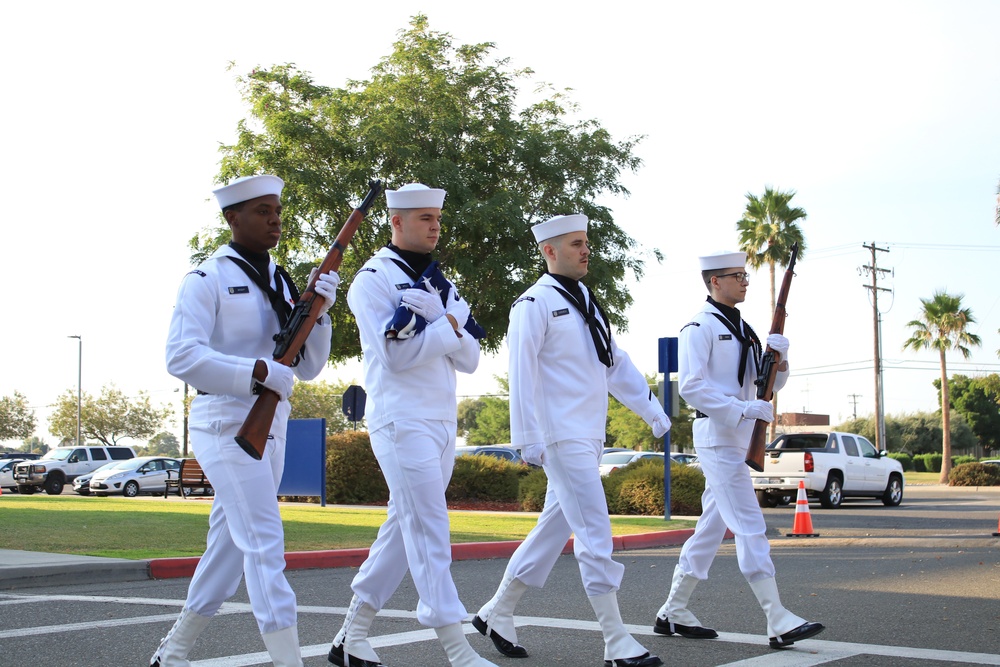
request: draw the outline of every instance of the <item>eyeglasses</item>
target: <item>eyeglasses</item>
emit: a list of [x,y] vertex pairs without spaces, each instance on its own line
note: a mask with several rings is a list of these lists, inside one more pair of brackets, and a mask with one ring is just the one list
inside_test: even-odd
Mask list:
[[749,282],[749,274],[745,272],[733,272],[735,273],[722,274],[718,276],[719,278],[726,277],[735,277],[738,282]]

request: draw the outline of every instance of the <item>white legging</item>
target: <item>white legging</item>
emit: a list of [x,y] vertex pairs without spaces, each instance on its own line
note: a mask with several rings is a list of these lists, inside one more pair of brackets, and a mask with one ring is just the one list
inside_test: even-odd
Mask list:
[[284,535],[276,495],[284,464],[285,438],[269,437],[263,460],[255,461],[236,444],[234,438],[240,423],[217,426],[191,426],[191,448],[214,489],[215,495],[210,515],[206,550],[199,562],[189,587],[186,605],[198,615],[213,616],[225,600],[232,596],[244,575],[253,612],[262,635],[296,625],[296,598],[284,575]]
[[370,434],[372,447],[390,491],[387,519],[380,529],[369,555],[352,582],[352,589],[362,600],[377,610],[381,609],[398,587],[408,568],[418,593],[417,620],[425,626],[436,628],[461,622],[468,614],[460,600],[450,572],[451,558],[450,528],[445,493],[454,467],[455,423],[430,420],[398,420]]
[[548,480],[544,509],[536,525],[511,557],[505,576],[512,576],[529,586],[541,588],[572,533],[574,537],[574,551],[587,597],[596,597],[619,589],[625,567],[612,559],[613,545],[606,500],[599,472],[599,460],[604,444],[598,440],[577,439],[557,442],[546,446],[544,467]]
[[745,463],[746,447],[731,446],[695,447],[707,483],[702,498],[702,513],[696,525],[694,534],[684,543],[680,555],[679,564],[682,570],[700,580],[707,579],[709,570],[728,527],[734,533],[739,566],[747,581],[752,583],[762,579],[775,576],[775,570],[769,554],[769,542],[766,536],[766,524],[756,498],[748,467]]

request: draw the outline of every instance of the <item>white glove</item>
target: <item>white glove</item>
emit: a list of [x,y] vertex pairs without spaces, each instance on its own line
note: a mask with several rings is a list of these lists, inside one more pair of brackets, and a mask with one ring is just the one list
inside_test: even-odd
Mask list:
[[772,404],[766,401],[757,399],[759,400],[752,400],[747,402],[742,412],[743,417],[747,419],[759,420],[771,423],[774,417]]
[[464,327],[470,316],[470,309],[467,303],[454,289],[451,296],[449,296],[446,311],[447,314],[452,315],[460,329]]
[[787,356],[789,345],[789,341],[784,335],[773,333],[767,336],[766,343],[771,349],[780,354],[781,358],[785,359]]
[[[337,272],[332,271],[328,273],[319,275],[314,286],[314,291],[326,301],[321,312],[325,312],[332,308],[336,301],[337,291],[341,280]],[[311,283],[318,269],[314,267],[309,277],[309,283]]]
[[661,438],[670,430],[671,422],[669,418],[664,414],[660,414],[655,417],[653,422],[651,425],[654,437]]
[[437,293],[430,293],[421,289],[415,288],[411,288],[404,291],[401,301],[402,304],[408,306],[412,312],[423,317],[428,324],[432,323],[444,315],[445,310],[440,297]]
[[545,445],[542,443],[536,443],[524,446],[521,450],[521,457],[526,463],[538,466],[544,465],[545,461]]
[[256,381],[261,385],[270,390],[278,394],[281,400],[287,400],[292,394],[294,379],[294,374],[291,368],[272,359],[261,359],[265,364],[267,368],[267,374],[264,380]]

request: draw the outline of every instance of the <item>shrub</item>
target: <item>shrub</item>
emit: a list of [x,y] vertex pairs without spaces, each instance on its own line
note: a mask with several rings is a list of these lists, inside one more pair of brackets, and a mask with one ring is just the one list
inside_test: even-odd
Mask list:
[[544,508],[544,503],[547,487],[547,477],[542,468],[531,468],[529,473],[521,477],[518,490],[517,497],[524,511],[539,512]]
[[925,462],[925,468],[927,472],[940,472],[942,468],[943,455],[940,453],[931,453],[922,455]]
[[977,458],[972,456],[965,455],[961,456],[952,456],[951,458],[953,467],[964,464],[978,462]]
[[364,431],[347,431],[327,436],[327,498],[329,502],[340,504],[361,504],[374,503],[381,504],[388,501],[389,493],[380,468],[371,448],[369,434]]
[[[610,514],[629,514],[664,515],[664,503],[663,462],[658,459],[648,459],[631,464],[603,478],[604,487]],[[676,464],[671,464],[671,514],[688,515],[701,515],[701,496],[704,491],[704,477],[698,469]]]
[[914,470],[914,463],[913,459],[909,454],[901,452],[890,452],[888,455],[889,458],[896,460],[902,465],[903,471],[910,471]]
[[922,455],[915,455],[912,460],[913,466],[913,470],[916,472],[927,472],[925,460]]
[[527,474],[527,466],[490,456],[479,455],[475,456],[460,456],[456,458],[451,481],[446,491],[447,500],[471,499],[501,501],[513,501],[518,498],[519,481],[522,474]]
[[1000,466],[988,465],[976,462],[959,464],[949,472],[949,486],[1000,486]]

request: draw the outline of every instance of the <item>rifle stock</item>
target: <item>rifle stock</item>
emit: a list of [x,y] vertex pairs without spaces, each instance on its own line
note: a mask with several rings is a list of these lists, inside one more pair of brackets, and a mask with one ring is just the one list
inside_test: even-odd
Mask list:
[[[315,288],[316,280],[320,274],[338,270],[345,250],[382,189],[380,179],[369,182],[369,191],[363,201],[351,214],[341,229],[332,246],[307,287],[296,303],[288,320],[279,333],[273,337],[276,343],[273,359],[286,366],[293,364],[317,320],[322,314],[324,299],[316,295]],[[260,393],[235,438],[238,445],[254,459],[261,461],[279,400],[278,394],[262,387]]]
[[[778,368],[782,361],[781,355],[768,346],[762,358],[760,373],[755,383],[757,399],[771,401],[773,397],[773,388]],[[785,272],[777,300],[769,333],[782,334],[786,315],[786,304],[794,271],[798,250],[798,243],[792,245],[789,264]],[[756,472],[763,472],[768,421],[756,420],[745,460],[746,464]]]

